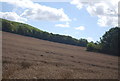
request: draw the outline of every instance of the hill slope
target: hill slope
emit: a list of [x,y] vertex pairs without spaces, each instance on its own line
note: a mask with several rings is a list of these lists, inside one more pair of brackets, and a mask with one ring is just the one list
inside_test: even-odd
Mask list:
[[118,75],[118,57],[114,56],[111,56],[98,53],[89,52],[85,51],[85,47],[81,47],[56,43],[51,42],[30,37],[27,37],[15,34],[4,32],[3,33],[3,49],[2,47],[3,53],[3,78],[22,79],[31,79],[35,78],[48,79],[67,79],[71,78],[81,79],[117,79]]
[[60,35],[58,34],[49,33],[45,31],[43,31],[39,29],[34,27],[27,24],[17,22],[11,21],[4,19],[0,19],[0,22],[2,22],[2,31],[9,32],[22,35],[25,36],[34,37],[35,38],[51,41],[61,43],[73,45],[86,47],[88,42],[87,41],[86,39],[78,39],[80,40],[71,37],[71,36]]

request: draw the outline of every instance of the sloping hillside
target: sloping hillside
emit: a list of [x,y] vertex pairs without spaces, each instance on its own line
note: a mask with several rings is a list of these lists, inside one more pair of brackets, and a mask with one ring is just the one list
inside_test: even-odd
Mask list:
[[85,51],[87,49],[83,47],[69,45],[51,42],[43,40],[37,39],[31,37],[27,37],[15,34],[4,32],[3,33],[3,40],[2,38],[3,44],[3,49],[2,47],[3,53],[3,57],[2,55],[3,61],[3,78],[5,79],[9,78],[16,79],[31,79],[35,78],[44,79],[70,79],[68,78],[77,79],[117,79],[118,75],[118,57],[114,56],[111,56],[98,53],[89,52]]
[[[86,47],[88,42],[86,39],[81,39],[83,38],[79,39],[79,40],[74,38],[70,36],[61,35],[57,34],[50,33],[45,31],[43,31],[39,29],[34,27],[27,24],[17,22],[11,21],[5,19],[1,19],[0,17],[0,22],[2,22],[2,31],[9,32],[25,36],[32,37],[36,38],[50,41],[55,42],[67,44],[78,46]],[[1,29],[1,25],[0,27]]]

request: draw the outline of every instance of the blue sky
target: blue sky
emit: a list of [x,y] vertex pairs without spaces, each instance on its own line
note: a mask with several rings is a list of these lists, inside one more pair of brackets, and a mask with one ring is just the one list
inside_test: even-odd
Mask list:
[[[105,2],[102,2],[94,3],[91,7],[90,3],[85,4],[80,0],[75,0],[79,2],[74,2],[76,1],[74,0],[70,2],[33,2],[29,0],[26,1],[30,4],[23,5],[25,4],[24,0],[23,0],[22,4],[18,4],[20,3],[19,1],[21,0],[13,0],[13,2],[8,2],[10,1],[5,2],[1,2],[2,4],[2,9],[0,17],[6,19],[15,21],[20,22],[26,23],[33,26],[45,31],[50,32],[57,34],[68,35],[78,39],[83,38],[87,39],[90,41],[98,41],[101,36],[112,27],[117,26],[116,22],[117,20],[116,16],[112,17],[109,15],[115,15],[118,13],[114,13],[112,12],[113,10],[115,11],[117,7],[114,5],[116,5],[115,3],[113,4],[111,0],[112,5]],[[108,14],[108,11],[105,10],[111,9],[111,6],[114,9],[110,10],[111,12],[111,14]],[[16,2],[15,4],[15,1],[18,1],[18,3]],[[96,4],[98,5],[100,6],[96,6]],[[100,11],[98,10],[99,8],[100,10]],[[61,14],[58,13],[61,12]],[[33,6],[30,6],[31,5]],[[33,7],[34,6],[36,7]]]

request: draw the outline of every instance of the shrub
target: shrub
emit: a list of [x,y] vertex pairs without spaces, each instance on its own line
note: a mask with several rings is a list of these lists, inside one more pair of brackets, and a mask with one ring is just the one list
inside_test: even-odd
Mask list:
[[102,48],[102,44],[98,43],[95,43],[91,42],[87,44],[87,51],[92,51],[101,52]]
[[87,51],[93,51],[95,48],[95,44],[92,42],[91,42],[87,44]]

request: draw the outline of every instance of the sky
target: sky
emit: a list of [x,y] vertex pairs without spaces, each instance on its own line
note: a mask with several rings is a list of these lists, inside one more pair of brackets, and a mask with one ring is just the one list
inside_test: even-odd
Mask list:
[[72,37],[77,39],[84,38],[88,40],[89,42],[92,41],[99,41],[100,37],[102,37],[103,34],[111,28],[117,26],[118,26],[118,0],[65,0],[41,0],[1,0],[0,3],[0,8],[1,6],[2,10],[0,10],[0,18],[2,18],[14,21],[25,23],[31,25],[44,31],[45,31],[56,34],[67,35],[72,36]]

